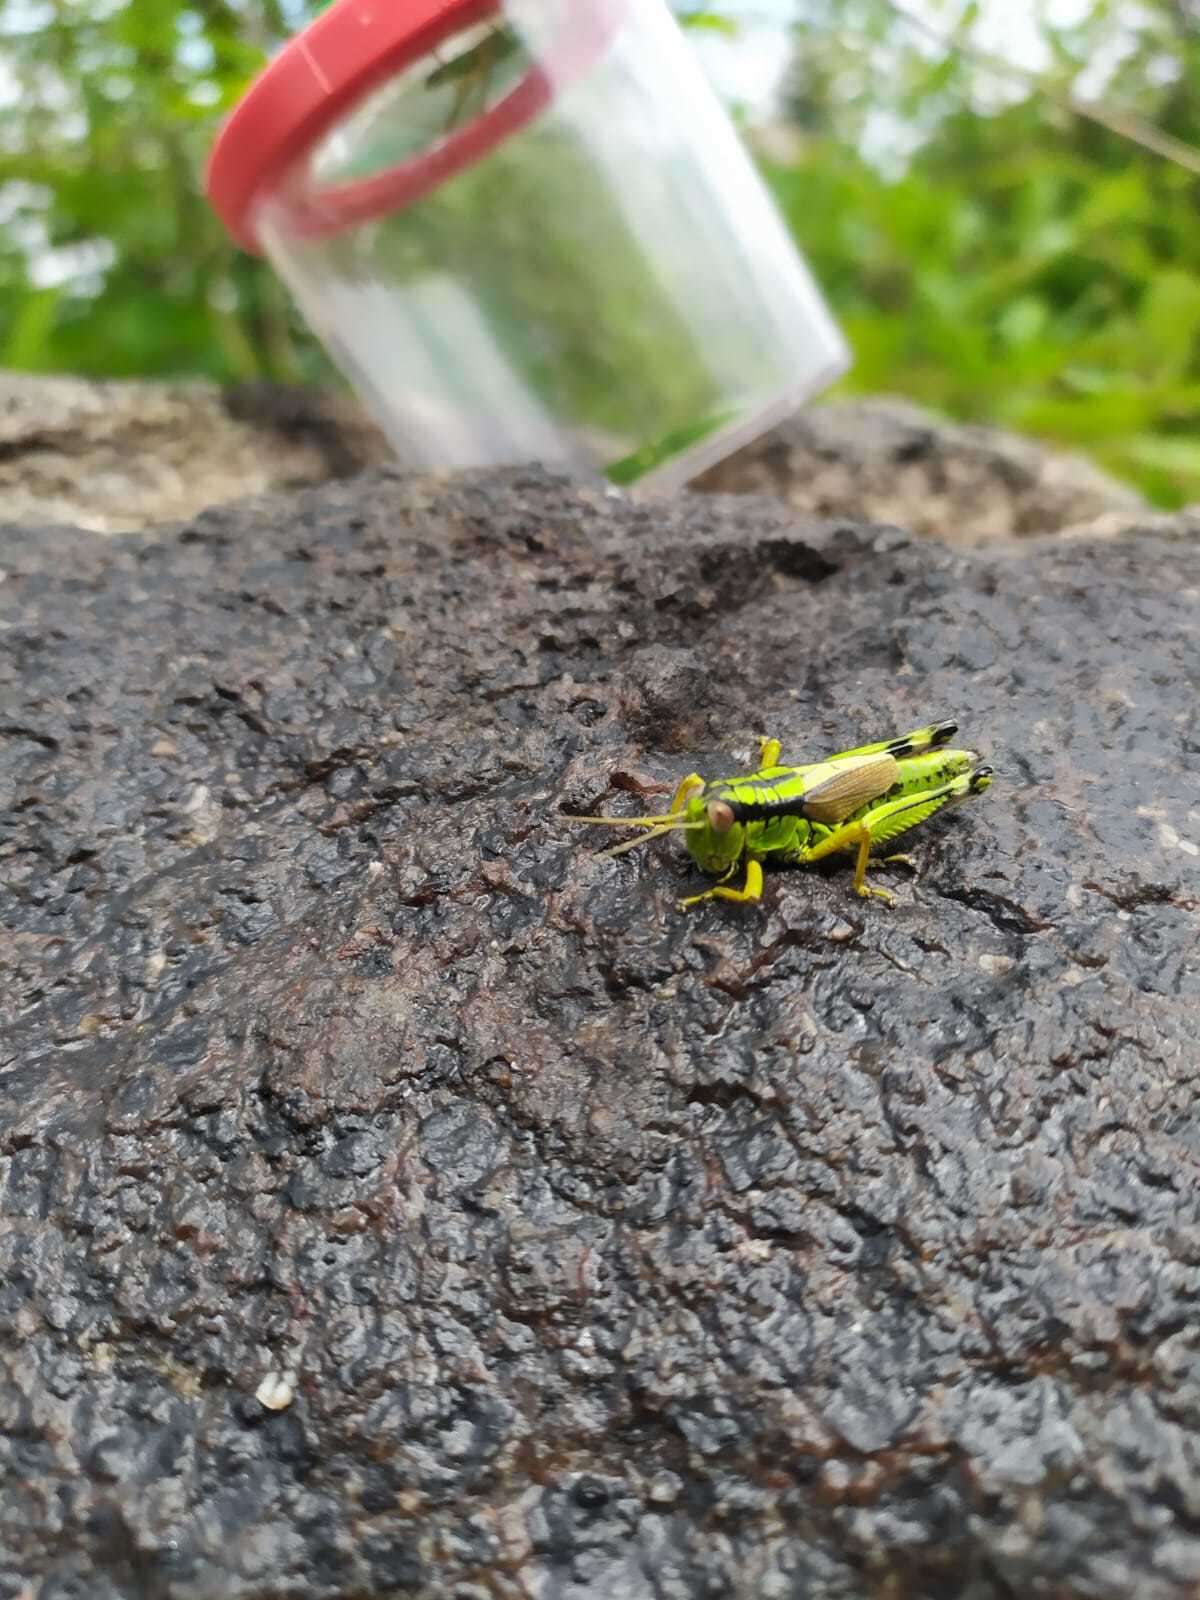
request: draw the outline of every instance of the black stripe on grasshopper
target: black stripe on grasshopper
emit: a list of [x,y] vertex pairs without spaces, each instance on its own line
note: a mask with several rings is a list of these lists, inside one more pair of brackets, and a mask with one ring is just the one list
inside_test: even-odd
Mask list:
[[885,753],[897,759],[902,759],[913,754],[919,749],[923,751],[935,749],[944,745],[958,733],[958,723],[953,720],[945,720],[926,730],[919,730],[925,737],[918,741],[915,735],[905,735],[887,744]]
[[889,751],[877,751],[822,764],[770,773],[770,783],[759,783],[755,774],[750,780],[719,786],[714,805],[725,805],[731,822],[752,823],[784,818],[802,819],[822,824],[836,823],[867,802],[885,795],[899,781],[901,770],[896,758]]
[[732,822],[744,823],[788,816],[802,817],[806,815],[804,795],[778,797],[772,799],[752,802],[736,799],[726,799],[722,802],[728,807]]

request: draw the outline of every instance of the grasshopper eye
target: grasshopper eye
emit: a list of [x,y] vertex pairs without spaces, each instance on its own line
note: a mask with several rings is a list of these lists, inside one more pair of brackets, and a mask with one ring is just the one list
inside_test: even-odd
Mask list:
[[723,834],[729,831],[734,824],[735,818],[731,807],[726,801],[713,801],[707,806],[706,811],[709,824],[714,833]]

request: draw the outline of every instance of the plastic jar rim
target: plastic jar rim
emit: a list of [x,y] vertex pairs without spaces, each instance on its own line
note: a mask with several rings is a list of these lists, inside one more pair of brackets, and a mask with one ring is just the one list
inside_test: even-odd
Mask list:
[[252,253],[260,252],[252,221],[256,203],[363,95],[464,27],[486,20],[499,10],[500,0],[407,0],[402,6],[388,0],[335,0],[334,4],[288,42],[255,79],[222,126],[209,159],[204,183],[210,203],[237,242]]
[[[408,0],[404,8],[378,0],[339,0],[288,43],[258,76],[222,126],[205,172],[208,199],[232,236],[250,253],[261,253],[254,220],[258,203],[285,175],[362,97],[463,29],[486,21],[501,12],[503,0]],[[299,196],[289,203],[288,225],[301,235],[322,236],[406,206],[474,162],[539,113],[554,95],[554,82],[570,78],[604,49],[628,0],[602,0],[593,14],[596,27],[579,26],[580,13],[555,65],[554,77],[536,65],[500,101],[429,149],[381,173]]]

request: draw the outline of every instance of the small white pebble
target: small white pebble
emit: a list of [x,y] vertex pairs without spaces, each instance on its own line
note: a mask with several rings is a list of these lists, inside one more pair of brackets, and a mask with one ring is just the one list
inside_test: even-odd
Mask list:
[[206,785],[196,784],[184,804],[183,810],[188,813],[196,813],[205,808],[209,798],[209,791]]
[[1000,975],[1009,971],[1015,964],[1014,958],[1000,954],[985,953],[979,957],[979,965],[982,970],[991,975]]
[[646,1487],[646,1497],[652,1504],[669,1505],[675,1503],[680,1497],[683,1488],[682,1481],[673,1473],[665,1471],[656,1475]]
[[274,1411],[286,1409],[294,1401],[296,1374],[290,1371],[279,1373],[272,1371],[264,1377],[255,1393],[255,1398],[264,1408]]
[[839,921],[829,930],[827,937],[832,943],[845,943],[855,937],[856,931],[852,925],[845,921]]
[[1187,854],[1193,856],[1200,856],[1200,845],[1189,839],[1185,839],[1181,837],[1178,841],[1178,848]]
[[157,980],[167,965],[168,958],[164,952],[156,951],[146,958],[144,970],[145,983],[152,986]]
[[384,863],[377,859],[371,861],[367,867],[367,873],[370,878],[376,878],[384,872]]

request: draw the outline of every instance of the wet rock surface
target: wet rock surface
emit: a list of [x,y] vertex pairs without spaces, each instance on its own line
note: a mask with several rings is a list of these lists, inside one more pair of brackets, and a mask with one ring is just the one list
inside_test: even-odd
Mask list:
[[[778,504],[696,497],[649,509],[528,472],[440,484],[386,474],[203,516],[176,537],[0,532],[0,786],[4,920],[0,1164],[0,1597],[211,1600],[422,1595],[435,1600],[672,1600],[676,1597],[1176,1597],[1200,1584],[1200,1251],[1197,528],[958,554],[875,526],[802,524]],[[560,810],[657,808],[684,771],[729,769],[772,731],[796,760],[947,714],[998,768],[992,791],[910,837],[918,875],[895,868],[896,910],[852,898],[847,866],[769,874],[763,906],[674,909],[694,877],[666,842],[611,862],[591,854],[604,839],[555,821]]]

